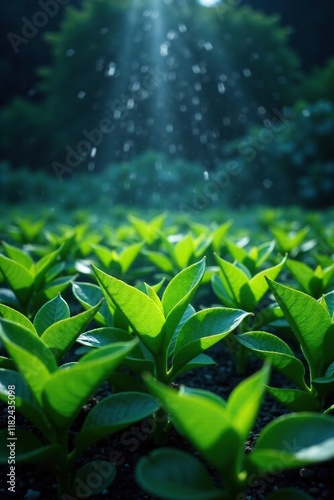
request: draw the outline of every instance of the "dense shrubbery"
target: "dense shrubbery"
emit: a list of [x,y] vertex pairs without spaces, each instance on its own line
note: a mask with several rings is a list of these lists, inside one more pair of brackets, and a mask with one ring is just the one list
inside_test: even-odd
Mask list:
[[[232,185],[231,194],[231,202],[240,202],[240,196],[245,203],[260,202],[270,202],[278,205],[293,203],[297,200],[304,205],[323,207],[331,205],[334,186],[333,140],[334,128],[334,104],[329,101],[319,101],[312,104],[299,102],[278,119],[268,120],[265,127],[252,127],[248,134],[227,145],[224,150],[224,154],[239,165],[241,173]],[[250,190],[248,186],[254,186],[254,190]]]
[[[83,139],[81,131],[94,129],[105,116],[112,119],[116,131],[99,146],[95,162],[105,167],[113,161],[131,157],[148,148],[212,165],[220,142],[245,132],[250,123],[260,123],[263,117],[257,113],[259,107],[269,112],[274,103],[279,108],[292,103],[295,95],[299,60],[288,44],[289,29],[280,27],[277,17],[268,17],[245,7],[227,10],[222,17],[213,9],[206,9],[193,2],[191,8],[161,3],[160,17],[163,24],[161,32],[146,2],[129,7],[113,0],[86,0],[81,9],[68,8],[59,32],[47,35],[53,54],[53,64],[39,70],[41,78],[40,89],[44,95],[43,101],[32,105],[14,103],[4,110],[0,117],[1,128],[5,131],[0,141],[5,157],[15,165],[29,164],[32,169],[45,168],[55,160],[63,161],[66,145],[74,147]],[[161,55],[161,48],[165,42],[168,47],[168,58]],[[19,127],[21,148],[16,148]],[[129,48],[124,35],[134,41]],[[173,38],[166,42],[167,33]]]

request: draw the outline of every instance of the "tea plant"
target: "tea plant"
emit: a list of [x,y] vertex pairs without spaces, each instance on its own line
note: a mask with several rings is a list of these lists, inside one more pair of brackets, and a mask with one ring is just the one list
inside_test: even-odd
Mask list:
[[[212,359],[203,353],[209,348],[225,337],[242,322],[248,313],[237,309],[219,308],[204,309],[196,313],[194,309],[190,306],[190,302],[198,287],[205,270],[205,259],[187,268],[174,277],[165,289],[161,301],[152,287],[145,285],[146,289],[145,293],[93,267],[96,277],[108,303],[113,308],[117,307],[130,326],[130,331],[114,328],[106,328],[86,333],[78,340],[88,346],[104,345],[119,340],[125,341],[137,336],[141,341],[126,361],[127,366],[134,372],[139,374],[145,370],[150,371],[159,381],[169,384],[179,375],[194,368],[214,363]],[[156,431],[156,440],[160,439],[158,435],[160,430]]]
[[0,289],[0,301],[6,304],[18,308],[26,315],[31,317],[42,304],[53,298],[67,287],[76,276],[66,276],[58,277],[65,267],[65,262],[57,262],[59,256],[62,249],[61,247],[53,252],[47,254],[35,263],[30,255],[26,252],[6,243],[2,243],[7,256],[0,254],[0,270],[11,289]]
[[[80,431],[75,438],[73,446],[69,442],[69,429],[81,410],[83,406],[105,379],[136,345],[136,339],[126,343],[116,343],[85,355],[76,363],[71,363],[59,368],[52,350],[36,334],[9,320],[2,320],[0,328],[0,336],[6,349],[16,364],[18,372],[0,368],[0,398],[7,403],[9,394],[15,393],[17,410],[30,420],[42,434],[41,439],[33,432],[23,429],[15,429],[16,461],[20,463],[42,463],[50,467],[57,477],[59,499],[65,494],[75,493],[73,486],[77,480],[71,481],[70,470],[76,458],[90,445],[108,435],[124,427],[153,413],[158,407],[153,398],[146,394],[140,393],[115,394],[104,399],[89,412]],[[9,443],[8,430],[4,429],[0,431],[1,452],[0,461],[4,465],[8,460],[7,443]],[[94,492],[102,491],[115,478],[115,470],[109,463],[99,462],[95,468],[107,467],[110,472],[99,485],[103,488]],[[86,464],[78,473],[81,478],[90,471]]]
[[[45,304],[36,314],[33,323],[25,316],[21,313],[7,306],[0,304],[0,325],[8,321],[14,323],[18,335],[24,339],[27,330],[38,338],[39,338],[46,348],[51,349],[58,364],[60,362],[79,336],[89,324],[92,320],[101,306],[102,300],[94,306],[83,312],[71,317],[68,305],[63,298],[59,295]],[[13,361],[8,358],[0,356],[0,367],[14,368]]]
[[[322,412],[325,398],[334,388],[334,355],[333,351],[334,329],[334,292],[325,295],[318,301],[304,293],[278,283],[267,278],[268,284],[292,330],[295,339],[300,346],[304,358],[308,367],[308,374],[305,373],[304,364],[298,359],[290,348],[282,339],[270,333],[260,331],[244,333],[236,338],[240,343],[262,359],[266,359],[270,361],[273,367],[279,371],[289,380],[296,385],[298,389],[268,387],[269,393],[283,405],[292,410],[297,411],[309,410]],[[334,411],[334,403],[327,408],[326,412]]]
[[323,267],[319,264],[314,270],[304,262],[288,259],[286,265],[286,266],[299,284],[304,292],[315,298],[318,298],[327,291],[332,281],[334,274],[334,264],[332,260],[330,265]]
[[[285,258],[277,265],[259,272],[253,276],[245,265],[238,263],[233,264],[216,255],[216,259],[220,268],[219,273],[214,276],[212,280],[212,288],[219,299],[228,307],[239,308],[250,313],[259,308],[258,319],[256,318],[257,325],[261,326],[275,320],[279,314],[276,309],[269,307],[265,309],[261,308],[261,301],[268,290],[268,285],[265,279],[265,275],[274,279],[278,276],[285,263]],[[246,367],[247,358],[245,350],[241,347],[239,350],[233,343],[232,353],[235,359],[238,373],[243,373]],[[251,330],[251,324],[245,319],[238,329],[240,333]],[[269,246],[265,253],[271,250]]]
[[[142,488],[152,495],[169,499],[224,499],[228,500],[236,498],[248,487],[256,475],[263,473],[270,473],[273,462],[283,470],[307,465],[329,459],[334,456],[333,438],[334,432],[334,417],[310,413],[290,414],[275,419],[260,432],[253,451],[245,455],[244,450],[245,443],[256,419],[269,376],[269,368],[265,366],[257,373],[241,382],[232,392],[227,401],[208,391],[187,388],[182,385],[179,391],[169,388],[154,380],[152,376],[146,375],[145,379],[150,391],[160,401],[163,408],[171,414],[172,422],[176,428],[201,454],[208,463],[217,470],[223,482],[223,489],[215,486],[208,471],[198,459],[182,451],[170,448],[162,448],[154,451],[139,461],[136,471],[136,478]],[[283,491],[277,498],[284,500],[286,491]]]

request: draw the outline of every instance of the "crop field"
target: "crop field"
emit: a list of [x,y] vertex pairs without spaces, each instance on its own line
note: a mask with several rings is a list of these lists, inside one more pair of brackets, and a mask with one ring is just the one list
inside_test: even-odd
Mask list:
[[[0,397],[2,401],[1,462],[9,466],[8,484],[12,470],[24,476],[26,470],[47,470],[48,484],[36,478],[36,486],[29,490],[22,479],[18,498],[32,498],[27,491],[39,490],[39,498],[105,498],[105,493],[117,498],[233,499],[258,498],[281,499],[331,498],[332,480],[328,472],[334,457],[334,261],[334,226],[331,211],[321,213],[261,208],[227,218],[225,213],[203,211],[197,218],[171,213],[154,214],[149,221],[142,213],[128,214],[119,210],[119,218],[108,220],[107,214],[90,218],[79,212],[64,224],[51,217],[33,220],[8,213],[2,225],[3,239],[0,257],[0,336],[1,340]],[[290,469],[295,469],[299,480],[289,480]],[[317,487],[318,466],[324,478]],[[143,432],[132,435],[139,424]]]

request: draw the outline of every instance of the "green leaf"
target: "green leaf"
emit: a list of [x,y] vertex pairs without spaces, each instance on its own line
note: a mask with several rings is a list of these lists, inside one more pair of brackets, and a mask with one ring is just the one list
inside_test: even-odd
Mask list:
[[[82,466],[76,474],[73,480],[73,494],[81,500],[103,492],[112,483],[116,476],[116,466],[109,461],[95,460],[97,461],[89,462]],[[83,492],[82,485],[86,485]],[[91,481],[88,481],[89,478],[95,479]]]
[[[72,283],[72,290],[74,295],[83,307],[87,309],[99,303],[104,296],[101,288],[94,284],[88,283],[83,283]],[[95,320],[104,326],[112,326],[113,322],[112,316],[110,312],[106,301],[104,301],[95,316]]]
[[153,397],[145,393],[133,392],[115,394],[105,398],[92,409],[87,416],[80,432],[77,436],[75,441],[78,448],[83,449],[111,434],[117,432],[133,423],[148,417],[158,410],[159,406]]
[[43,394],[43,404],[49,418],[55,427],[62,429],[68,427],[75,418],[84,404],[108,375],[119,365],[137,343],[135,339],[134,341],[123,344],[118,343],[95,350],[82,357],[77,364],[66,370],[60,370],[50,378],[44,387]]
[[305,369],[303,363],[295,357],[293,352],[286,343],[275,335],[265,332],[250,332],[243,334],[241,334],[236,337],[239,342],[248,349],[257,355],[260,359],[269,361],[272,366],[303,390],[308,390],[308,389],[305,383]]
[[323,295],[323,299],[324,299],[327,305],[328,310],[330,315],[332,319],[333,322],[334,318],[334,291],[332,291],[328,293]]
[[168,388],[159,382],[154,381],[153,377],[146,375],[145,381],[150,391],[161,403],[164,409],[171,414],[174,424],[191,443],[204,456],[207,461],[220,470],[223,470],[228,467],[231,460],[235,461],[235,456],[238,450],[242,451],[243,443],[235,430],[229,414],[223,405],[202,396],[188,394],[183,392]]
[[212,237],[212,241],[213,251],[218,252],[224,243],[224,239],[228,231],[232,225],[234,223],[230,220],[225,223],[219,226],[213,231]]
[[[272,279],[276,279],[285,263],[286,256],[279,264],[273,267],[264,270],[254,276],[249,282],[249,286],[252,292],[255,301],[255,305],[262,299],[264,295],[268,290],[268,284],[265,279],[265,277]],[[253,305],[250,302],[249,306]]]
[[34,265],[34,262],[30,255],[22,250],[11,245],[3,241],[3,245],[6,253],[9,258],[21,264],[30,272]]
[[170,341],[181,319],[197,289],[203,276],[205,269],[205,257],[201,261],[188,267],[176,275],[167,286],[162,297],[162,303],[166,320],[166,332],[164,341],[167,350]]
[[34,282],[33,276],[31,274],[23,265],[12,260],[0,254],[0,270],[3,274],[20,302],[24,304],[28,302],[31,297],[31,292]]
[[59,295],[50,301],[43,305],[41,309],[37,313],[34,319],[34,326],[38,334],[41,335],[47,328],[61,320],[69,318],[70,312],[68,305],[64,299]]
[[269,469],[270,463],[269,457],[280,460],[282,469],[301,466],[330,459],[334,457],[334,418],[326,415],[306,413],[284,415],[276,419],[265,427],[261,433],[255,445],[255,450],[250,455],[250,460],[265,472]]
[[37,335],[35,328],[29,319],[25,316],[19,312],[12,308],[2,304],[0,304],[0,317],[9,320],[9,321],[17,323],[34,334]]
[[24,429],[15,429],[15,441],[7,440],[8,436],[7,428],[0,431],[0,463],[7,465],[10,448],[7,446],[13,443],[13,449],[15,449],[15,459],[16,463],[34,463],[38,464],[42,463],[46,464],[51,463],[56,463],[63,452],[60,446],[54,445],[43,446],[40,440],[33,434],[29,431]]
[[250,377],[244,380],[233,390],[228,399],[227,404],[227,410],[233,423],[234,428],[238,431],[241,441],[246,442],[248,435],[254,424],[260,408],[265,390],[265,385],[268,381],[270,371],[268,366],[264,366],[262,369]]
[[170,258],[161,252],[144,250],[146,251],[143,252],[148,258],[157,268],[166,273],[172,273],[174,268],[173,269],[173,264]]
[[73,275],[69,276],[63,276],[55,279],[43,285],[43,290],[40,291],[36,296],[35,302],[41,305],[57,296],[57,294],[62,293],[77,277],[77,275]]
[[245,317],[250,314],[239,310],[224,308],[212,308],[205,309],[191,316],[182,327],[177,338],[175,349],[175,353],[173,361],[173,372],[177,372],[188,362],[225,337],[239,325]]
[[315,389],[316,389],[318,397],[322,398],[329,394],[330,392],[334,391],[334,375],[326,377],[319,377],[315,379],[312,380],[312,384]]
[[160,335],[165,323],[165,317],[152,299],[142,292],[131,286],[113,277],[106,274],[93,266],[94,272],[107,300],[115,304],[127,318],[131,326],[141,339],[148,349],[158,353],[162,340]]
[[23,415],[33,423],[44,433],[44,435],[49,437],[51,429],[43,413],[37,403],[37,402],[28,386],[19,372],[5,369],[0,369],[0,399],[8,405],[8,386],[15,385],[15,408]]
[[189,263],[190,259],[193,254],[195,250],[193,238],[190,232],[185,237],[178,241],[174,248],[174,253],[176,262],[179,268],[180,269],[184,269]]
[[328,313],[318,301],[308,295],[268,279],[269,286],[291,327],[298,342],[301,346],[304,355],[310,367],[311,377],[321,376],[323,368],[322,365],[322,352],[324,339],[327,331],[331,325],[331,319]]
[[[219,274],[219,278],[221,281],[224,297],[228,298],[228,303],[226,300],[226,305],[230,305],[233,307],[239,307],[243,308],[243,304],[246,302],[248,304],[254,303],[254,298],[248,284],[248,279],[244,272],[236,266],[216,255],[215,256],[221,271]],[[216,284],[217,280],[213,283]],[[214,290],[216,293],[215,287]]]
[[39,288],[45,281],[45,277],[47,272],[51,267],[54,263],[58,257],[62,249],[63,244],[61,247],[54,251],[49,253],[40,259],[35,265],[35,279],[36,287]]
[[57,370],[57,366],[52,353],[43,343],[38,337],[22,327],[14,323],[2,319],[0,326],[0,336],[7,350],[15,362],[19,370],[38,401],[41,405],[41,393],[45,383],[51,377],[51,373]]
[[65,319],[53,324],[46,329],[40,338],[46,346],[54,352],[55,359],[59,362],[63,357],[86,327],[93,319],[101,304],[100,303],[90,309],[70,318]]
[[180,500],[197,500],[222,499],[222,491],[216,489],[209,474],[202,463],[196,458],[191,455],[179,450],[168,448],[163,448],[152,451],[148,456],[141,459],[138,464],[135,471],[136,479],[141,487],[150,494],[160,498]]
[[287,408],[293,411],[321,411],[320,403],[317,398],[310,393],[304,391],[292,389],[284,389],[272,387],[267,386],[267,392],[273,396],[277,401]]
[[119,255],[119,261],[120,261],[123,273],[126,273],[131,266],[135,259],[136,259],[140,252],[143,247],[143,243],[141,241],[140,243],[136,243],[131,245],[128,245]]
[[[314,272],[308,265],[303,262],[290,259],[288,259],[286,265],[289,270],[294,277],[301,286],[304,292],[312,295],[312,291],[311,282],[314,276]],[[315,295],[316,296],[321,293],[321,280],[318,285],[318,289]]]
[[126,331],[118,328],[109,327],[105,327],[88,331],[81,334],[77,340],[81,344],[95,348],[100,347],[106,346],[116,342],[124,342],[129,341],[133,339],[133,335]]

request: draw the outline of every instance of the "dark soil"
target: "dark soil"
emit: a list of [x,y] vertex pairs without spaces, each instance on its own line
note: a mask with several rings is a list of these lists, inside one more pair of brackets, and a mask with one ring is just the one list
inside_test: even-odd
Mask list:
[[[88,461],[95,460],[116,461],[117,477],[106,492],[92,497],[96,499],[131,500],[153,499],[153,497],[141,491],[134,479],[134,471],[137,461],[155,448],[150,428],[145,421],[128,428],[87,450],[84,456],[77,461],[76,468]],[[244,496],[245,500],[262,499],[273,490],[284,487],[296,487],[306,492],[314,499],[334,500],[334,460],[316,466],[282,472],[274,468],[270,476],[261,476],[253,480]],[[245,376],[236,375],[233,359],[223,344],[214,347],[211,352],[218,365],[193,371],[177,380],[189,386],[206,389],[227,398],[231,391]],[[0,476],[0,499],[30,499],[51,500],[56,498],[56,480],[49,471],[40,466],[26,465],[16,465],[16,494],[8,492],[6,483],[7,479],[8,467],[3,467]],[[268,396],[264,400],[259,417],[246,445],[245,452],[251,451],[258,434],[265,425],[287,411]],[[198,453],[173,429],[167,446],[176,447],[194,454],[200,458]],[[275,386],[286,386],[286,381],[273,371],[271,384]],[[258,360],[251,359],[246,375],[253,373],[261,366]],[[80,427],[80,423],[89,409],[87,404],[77,422],[77,429],[73,429],[73,437]],[[6,409],[2,407],[0,427],[7,427]],[[18,427],[30,425],[17,413]],[[106,395],[106,390],[104,387],[96,396],[97,400]],[[79,497],[69,496],[65,500],[73,500]],[[216,472],[208,467],[214,478]],[[95,404],[93,399],[89,405]],[[239,495],[238,500],[243,500]]]

